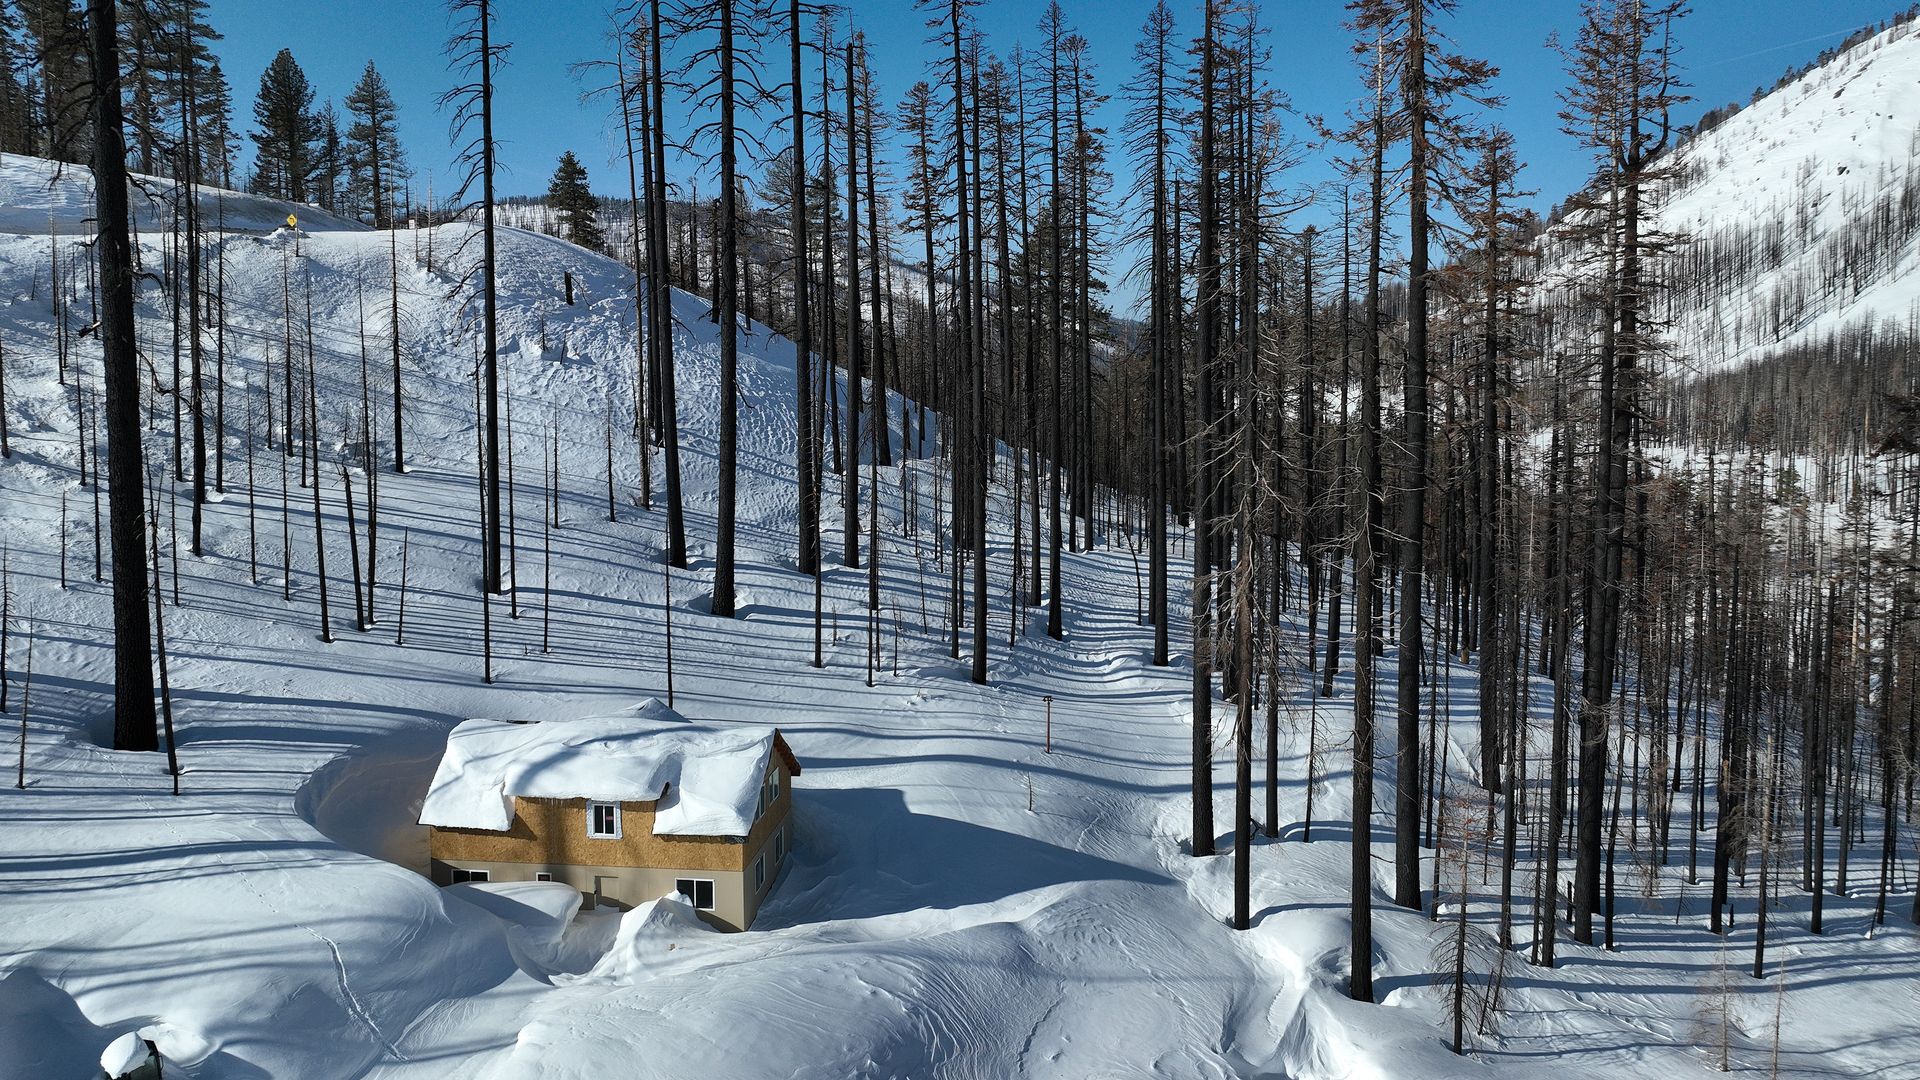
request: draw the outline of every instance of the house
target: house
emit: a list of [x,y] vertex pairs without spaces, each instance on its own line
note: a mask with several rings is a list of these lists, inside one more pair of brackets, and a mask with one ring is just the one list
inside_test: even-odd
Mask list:
[[476,881],[559,881],[581,890],[588,904],[627,908],[677,892],[710,923],[727,930],[748,928],[791,851],[792,781],[802,770],[777,728],[697,724],[651,700],[622,715],[535,723],[472,719],[454,728],[421,809],[420,822],[430,828],[430,876],[439,885]]

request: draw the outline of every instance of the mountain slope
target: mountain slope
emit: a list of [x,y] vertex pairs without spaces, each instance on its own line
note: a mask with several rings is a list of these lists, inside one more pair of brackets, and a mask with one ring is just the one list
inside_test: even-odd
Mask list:
[[[1685,241],[1668,269],[1653,312],[1671,320],[1670,348],[1684,372],[1712,372],[1753,363],[1794,346],[1818,344],[1842,332],[1913,334],[1920,323],[1920,23],[1909,18],[1865,39],[1763,96],[1713,128],[1683,143],[1665,163],[1674,176],[1653,199],[1650,224]],[[1550,239],[1546,255],[1549,281],[1567,272],[1567,244]]]

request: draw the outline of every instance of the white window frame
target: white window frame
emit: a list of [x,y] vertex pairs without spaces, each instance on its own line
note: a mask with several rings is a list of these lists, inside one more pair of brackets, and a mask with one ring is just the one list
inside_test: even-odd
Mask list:
[[757,798],[754,820],[757,821],[773,808],[780,795],[780,767],[777,760],[770,765]]
[[540,871],[535,873],[535,882],[550,882],[554,880],[552,873],[547,871]]
[[[691,879],[676,879],[674,894],[698,910],[714,910],[717,905],[717,898],[714,879],[689,878]],[[709,903],[703,906],[698,903],[698,889],[701,884],[706,884],[708,893]],[[691,894],[680,889],[682,883],[690,884],[695,888]]]
[[[622,839],[622,817],[619,803],[591,801],[587,805],[587,837],[595,839]],[[612,819],[612,827],[610,832],[603,832],[596,829],[597,812],[602,808],[611,809]]]

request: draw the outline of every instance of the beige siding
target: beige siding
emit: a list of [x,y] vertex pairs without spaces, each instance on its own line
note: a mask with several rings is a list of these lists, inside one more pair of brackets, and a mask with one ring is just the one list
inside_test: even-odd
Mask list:
[[[580,889],[591,904],[595,896],[621,907],[631,907],[673,892],[677,878],[696,878],[714,880],[715,908],[704,915],[724,929],[747,928],[778,875],[771,842],[774,831],[790,819],[793,781],[779,755],[774,756],[771,768],[781,774],[781,794],[755,824],[747,838],[654,836],[655,801],[621,803],[621,837],[589,837],[588,799],[515,799],[513,823],[507,832],[433,827],[430,832],[431,877],[438,885],[451,883],[453,869],[486,870],[493,881],[532,881],[540,871]],[[763,851],[769,867],[765,886],[755,894],[752,867]]]
[[453,869],[486,871],[491,881],[535,881],[539,872],[549,873],[554,881],[566,883],[582,891],[585,907],[601,903],[624,910],[673,893],[678,879],[690,878],[714,881],[714,908],[699,914],[722,930],[738,931],[750,925],[760,898],[751,896],[751,872],[723,871],[700,869],[651,868],[459,860],[451,863],[436,859],[431,870],[434,881],[443,885],[451,882]]

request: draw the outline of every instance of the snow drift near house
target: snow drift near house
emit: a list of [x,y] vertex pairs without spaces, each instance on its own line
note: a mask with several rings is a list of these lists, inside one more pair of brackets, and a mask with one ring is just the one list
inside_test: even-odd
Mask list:
[[656,835],[745,836],[751,831],[758,794],[775,746],[776,731],[772,728],[699,726],[662,706],[630,715],[536,722],[470,719],[454,728],[421,810],[422,825],[506,832],[513,822],[513,798],[588,799],[615,802],[660,800],[653,827]]
[[621,914],[612,945],[585,975],[576,976],[556,975],[555,982],[561,985],[628,985],[662,973],[670,961],[677,966],[690,959],[689,949],[719,937],[721,933],[700,919],[694,909],[676,896],[665,896],[636,906]]

